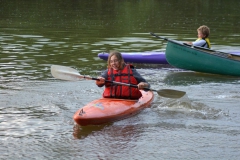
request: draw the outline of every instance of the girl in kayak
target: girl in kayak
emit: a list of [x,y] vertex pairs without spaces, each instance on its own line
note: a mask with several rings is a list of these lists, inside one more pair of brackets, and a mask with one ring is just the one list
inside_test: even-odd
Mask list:
[[[132,65],[128,64],[125,63],[123,58],[122,57],[121,53],[120,53],[116,51],[113,51],[109,54],[107,63],[109,68],[102,72],[100,77],[97,78],[100,79],[96,81],[96,85],[99,87],[103,87],[105,85],[105,89],[103,93],[103,97],[108,98],[113,98],[134,99],[139,99],[142,95],[139,89],[149,88],[150,86],[148,82],[142,77]],[[118,85],[112,83],[105,82],[105,79],[107,80],[114,81],[131,84],[139,86],[136,88],[128,86]]]
[[210,49],[211,47],[210,41],[208,37],[209,37],[210,31],[210,30],[207,26],[203,25],[204,26],[200,26],[197,30],[198,34],[198,39],[194,42],[187,42],[187,44],[195,46],[203,47],[208,48]]

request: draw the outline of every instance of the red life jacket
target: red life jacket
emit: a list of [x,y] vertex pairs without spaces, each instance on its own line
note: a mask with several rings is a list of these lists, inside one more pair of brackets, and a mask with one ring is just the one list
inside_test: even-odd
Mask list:
[[[142,95],[138,88],[134,88],[129,86],[118,85],[111,83],[106,83],[105,88],[103,95],[103,97],[108,98],[114,98],[133,99],[139,99]],[[123,70],[113,70],[112,68],[108,70],[108,76],[107,80],[120,82],[137,85],[138,83],[136,79],[134,78],[132,70],[130,67],[133,67],[127,64],[124,68]]]

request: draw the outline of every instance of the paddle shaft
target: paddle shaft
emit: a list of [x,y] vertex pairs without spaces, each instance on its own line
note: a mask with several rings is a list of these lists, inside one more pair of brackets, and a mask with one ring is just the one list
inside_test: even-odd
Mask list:
[[167,41],[168,41],[168,39],[164,37],[159,36],[154,33],[150,32],[150,34],[158,38],[163,39]]
[[[96,80],[99,81],[100,79],[88,76],[81,75],[78,71],[72,68],[63,66],[53,65],[51,68],[52,75],[56,78],[58,78],[60,79],[74,81],[82,79],[92,80]],[[137,88],[139,87],[136,85],[120,82],[115,81],[105,80],[105,82],[111,83],[119,85],[127,86]],[[154,91],[154,90],[147,88],[142,88],[145,90],[150,90]]]
[[[148,91],[152,91],[157,92],[158,95],[169,98],[180,98],[186,94],[185,92],[181,91],[174,90],[170,89],[166,89],[156,90],[149,88],[143,88],[143,90]],[[105,82],[107,82],[119,85],[129,86],[131,87],[138,88],[138,86],[136,85],[125,83],[115,81],[105,80]],[[83,78],[91,80],[98,80],[99,82],[99,79],[97,78],[85,76],[79,75],[78,74],[79,78]]]
[[[54,77],[59,79],[73,81],[77,81],[82,79],[93,80],[99,80],[98,78],[94,78],[89,76],[80,75],[78,71],[72,68],[63,66],[56,65],[52,65],[51,68],[51,72],[53,76]],[[155,90],[150,88],[143,88],[144,90],[157,92],[158,94],[158,95],[169,98],[180,98],[186,94],[186,92],[176,90],[168,89]],[[105,82],[113,83],[119,85],[129,86],[131,87],[138,88],[138,85],[136,85],[125,83],[115,81],[105,80]]]
[[[105,82],[107,82],[119,85],[127,86],[135,88],[138,88],[138,86],[136,85],[125,83],[115,81],[105,80]],[[97,78],[92,77],[90,78],[91,77],[86,77],[84,76],[83,78],[89,79],[89,78],[93,80],[98,80],[99,82],[99,79]],[[158,91],[148,88],[142,88],[145,90],[157,91],[156,92]]]

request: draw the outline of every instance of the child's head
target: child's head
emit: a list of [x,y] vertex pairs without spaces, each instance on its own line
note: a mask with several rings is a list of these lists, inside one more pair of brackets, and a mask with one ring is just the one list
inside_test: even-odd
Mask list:
[[117,51],[111,51],[108,57],[108,61],[107,65],[108,63],[108,68],[115,68],[116,70],[119,69],[123,69],[123,67],[125,63],[123,58],[122,57],[121,53]]
[[207,38],[209,36],[210,32],[210,30],[207,26],[203,25],[201,26],[197,29],[198,34],[198,38]]

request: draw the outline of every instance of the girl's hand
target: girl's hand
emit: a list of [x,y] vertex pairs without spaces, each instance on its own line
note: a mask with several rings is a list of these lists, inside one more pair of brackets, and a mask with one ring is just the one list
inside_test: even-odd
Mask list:
[[105,84],[105,78],[102,77],[98,77],[99,80],[96,80],[96,83],[97,85],[101,85]]
[[138,89],[141,89],[148,88],[148,84],[143,82],[140,82],[138,85]]

